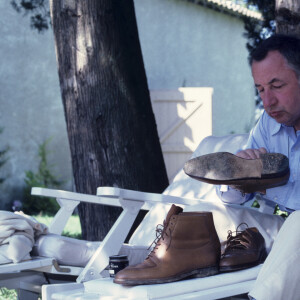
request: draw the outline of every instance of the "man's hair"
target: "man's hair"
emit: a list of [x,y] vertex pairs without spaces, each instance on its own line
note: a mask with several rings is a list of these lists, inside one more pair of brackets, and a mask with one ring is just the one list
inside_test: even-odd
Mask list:
[[300,77],[300,39],[295,36],[279,34],[276,34],[267,39],[262,41],[250,54],[249,61],[251,66],[254,61],[261,61],[266,58],[266,57],[270,51],[278,51],[286,60],[289,66],[297,73],[298,77]]

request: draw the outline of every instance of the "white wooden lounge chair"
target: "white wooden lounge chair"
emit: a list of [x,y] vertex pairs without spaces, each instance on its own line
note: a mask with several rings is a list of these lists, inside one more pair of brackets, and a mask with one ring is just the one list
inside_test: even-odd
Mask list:
[[[186,280],[165,284],[130,287],[125,287],[114,284],[106,269],[110,255],[118,254],[120,250],[133,257],[135,252],[145,257],[147,248],[154,238],[155,226],[160,223],[173,203],[185,207],[194,205],[202,201],[211,201],[217,199],[213,185],[197,182],[195,191],[195,181],[187,176],[181,171],[163,194],[147,193],[107,187],[100,187],[97,191],[97,196],[39,188],[33,188],[32,194],[44,196],[54,196],[61,206],[49,228],[50,232],[58,235],[62,233],[63,229],[76,206],[81,202],[87,202],[124,207],[123,211],[119,218],[84,268],[61,265],[57,263],[53,257],[35,257],[31,260],[14,264],[0,265],[0,286],[18,289],[20,299],[35,299],[42,287],[42,299],[179,299],[218,299],[248,292],[256,279],[260,266],[241,271],[204,278]],[[219,137],[210,136],[204,139],[200,144],[193,156],[220,151],[234,152],[243,146],[247,140],[248,134]],[[137,214],[141,208],[150,210],[145,219],[133,235],[129,242],[132,246],[123,246],[123,242]],[[50,276],[49,274],[63,275],[50,283],[45,280]],[[76,282],[71,282],[69,275],[77,276]],[[261,205],[259,210],[268,211],[268,206]],[[126,252],[130,247],[130,252]]]

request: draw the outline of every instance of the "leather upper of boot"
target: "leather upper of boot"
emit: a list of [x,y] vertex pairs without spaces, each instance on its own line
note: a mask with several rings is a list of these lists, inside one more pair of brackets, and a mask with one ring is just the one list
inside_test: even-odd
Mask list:
[[221,256],[220,265],[220,269],[228,267],[228,269],[240,266],[242,270],[242,268],[248,265],[254,265],[259,263],[266,257],[265,241],[263,237],[258,230],[254,227],[248,228],[242,231],[237,231],[235,236],[230,230],[226,244],[226,248]]
[[180,273],[184,273],[190,270],[218,265],[220,257],[220,243],[214,227],[212,215],[210,212],[198,213],[191,212],[183,213],[177,210],[174,214],[174,207],[172,207],[165,220],[163,226],[157,226],[157,239],[154,243],[154,247],[146,259],[140,264],[134,266],[130,266],[119,272],[116,275],[117,280],[124,278],[128,279],[145,278],[149,279],[154,278],[166,278]]

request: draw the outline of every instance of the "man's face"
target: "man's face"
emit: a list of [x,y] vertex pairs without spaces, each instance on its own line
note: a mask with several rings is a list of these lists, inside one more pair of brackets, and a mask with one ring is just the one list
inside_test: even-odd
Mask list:
[[284,57],[277,51],[271,51],[264,60],[259,62],[255,61],[252,64],[252,73],[255,85],[261,97],[266,112],[279,123],[289,126],[293,126],[296,130],[300,130],[300,88],[299,81],[294,70],[289,67]]

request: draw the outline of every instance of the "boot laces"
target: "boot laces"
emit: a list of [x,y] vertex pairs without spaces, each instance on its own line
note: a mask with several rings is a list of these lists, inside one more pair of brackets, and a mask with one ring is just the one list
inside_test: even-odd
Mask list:
[[[163,222],[163,226],[162,224],[158,224],[156,227],[156,237],[149,247],[148,246],[148,250],[152,249],[150,253],[148,255],[147,260],[153,254],[154,254],[161,244],[160,241],[165,239],[165,236],[170,236],[170,240],[171,238],[172,240],[171,229],[172,228],[167,228],[169,224],[164,221]],[[171,240],[170,241],[170,242],[166,250],[168,250],[169,247],[171,243]],[[152,245],[154,245],[153,248],[152,248]]]
[[246,223],[242,223],[240,224],[239,224],[235,231],[228,230],[228,233],[226,245],[224,253],[221,255],[223,256],[228,252],[231,250],[240,249],[246,249],[250,247],[251,240],[249,238],[248,240],[247,234],[243,234],[245,230],[239,230],[239,228],[243,225],[245,225],[248,229],[248,225]]

